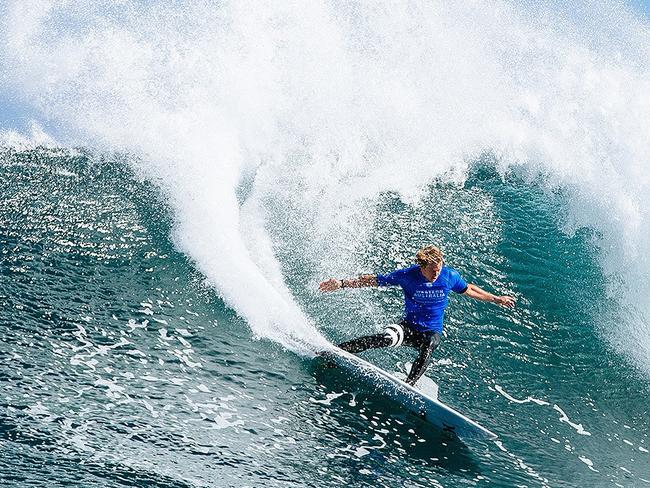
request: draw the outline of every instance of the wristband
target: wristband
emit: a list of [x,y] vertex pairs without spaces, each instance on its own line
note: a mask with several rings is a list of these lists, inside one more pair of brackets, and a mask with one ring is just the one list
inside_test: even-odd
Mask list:
[[340,288],[345,288],[344,284],[344,280],[342,278],[340,281]]

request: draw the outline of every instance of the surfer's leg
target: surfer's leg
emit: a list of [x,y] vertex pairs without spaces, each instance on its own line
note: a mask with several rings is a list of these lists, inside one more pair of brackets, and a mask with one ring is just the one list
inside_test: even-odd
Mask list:
[[383,334],[377,334],[375,335],[365,336],[339,344],[338,347],[348,352],[355,353],[364,351],[368,349],[388,347],[391,345],[392,341]]
[[440,334],[435,333],[431,335],[426,335],[420,343],[418,348],[419,352],[418,356],[413,364],[410,372],[406,380],[407,384],[414,385],[425,371],[431,358],[432,352],[436,349],[440,342],[441,338]]
[[338,345],[338,347],[348,352],[357,353],[369,349],[400,346],[404,340],[405,334],[405,330],[401,324],[392,324],[387,327],[383,334],[379,334],[368,336],[364,336]]

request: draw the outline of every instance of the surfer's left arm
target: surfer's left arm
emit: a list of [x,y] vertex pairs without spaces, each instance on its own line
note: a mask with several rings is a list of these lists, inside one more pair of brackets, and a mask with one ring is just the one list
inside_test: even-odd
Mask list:
[[468,284],[467,288],[463,295],[479,300],[493,303],[509,308],[514,308],[515,304],[515,298],[507,295],[502,296],[498,296],[490,293],[473,284]]

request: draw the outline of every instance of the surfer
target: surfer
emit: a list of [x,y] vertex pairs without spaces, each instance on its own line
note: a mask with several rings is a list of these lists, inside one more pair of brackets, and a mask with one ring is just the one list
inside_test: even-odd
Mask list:
[[434,246],[426,246],[416,253],[416,265],[383,275],[362,275],[358,278],[342,279],[330,279],[321,283],[319,289],[323,292],[330,292],[345,288],[352,288],[386,286],[400,286],[404,292],[405,307],[403,320],[398,324],[389,325],[381,334],[364,336],[339,344],[340,348],[353,354],[372,348],[395,347],[406,345],[419,350],[406,381],[409,385],[414,385],[424,372],[431,358],[432,353],[440,343],[443,329],[443,319],[450,291],[482,301],[491,302],[509,308],[515,307],[515,299],[510,296],[496,296],[473,284],[467,284],[456,270],[444,265],[442,251]]

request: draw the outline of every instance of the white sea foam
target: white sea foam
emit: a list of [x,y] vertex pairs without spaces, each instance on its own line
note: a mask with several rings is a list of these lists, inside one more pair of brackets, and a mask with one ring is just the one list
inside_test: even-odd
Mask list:
[[495,385],[495,390],[503,396],[509,400],[515,403],[522,404],[531,402],[540,405],[544,406],[545,405],[549,405],[549,403],[545,401],[529,396],[522,400],[514,398],[510,395],[499,385]]
[[29,125],[29,130],[27,134],[22,133],[14,129],[0,130],[0,148],[7,147],[19,150],[27,150],[34,149],[38,147],[47,148],[53,148],[58,147],[57,142],[48,134],[44,130],[37,122],[32,120]]
[[572,198],[567,231],[588,225],[602,234],[603,268],[612,279],[612,294],[623,311],[613,328],[611,339],[650,373],[649,294],[650,234],[650,136],[650,35],[647,22],[630,14],[618,3],[573,2],[571,14],[507,2],[402,3],[388,2],[219,2],[184,2],[182,6],[101,0],[82,2],[13,0],[4,3],[0,61],[5,69],[5,87],[38,117],[52,121],[60,142],[89,144],[138,155],[138,171],[162,186],[175,210],[174,240],[259,336],[271,338],[295,349],[323,340],[290,293],[275,253],[284,248],[304,254],[304,265],[319,270],[324,256],[337,259],[363,241],[368,218],[359,202],[389,189],[408,199],[416,199],[424,184],[439,176],[461,179],[469,160],[487,149],[498,155],[504,170],[515,163],[546,174],[549,185],[567,188]]

